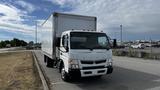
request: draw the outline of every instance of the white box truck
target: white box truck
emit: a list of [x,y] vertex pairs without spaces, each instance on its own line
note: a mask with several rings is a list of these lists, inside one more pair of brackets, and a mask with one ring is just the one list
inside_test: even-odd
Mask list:
[[110,45],[108,35],[107,37],[106,33],[96,31],[96,17],[78,15],[59,13],[54,13],[41,25],[42,37],[42,51],[44,55],[44,63],[45,61],[47,67],[56,67],[58,68],[60,73],[61,73],[61,77],[64,81],[68,81],[74,77],[80,77],[97,76],[101,76],[103,75],[112,73],[113,69],[112,64],[112,50],[110,49]]

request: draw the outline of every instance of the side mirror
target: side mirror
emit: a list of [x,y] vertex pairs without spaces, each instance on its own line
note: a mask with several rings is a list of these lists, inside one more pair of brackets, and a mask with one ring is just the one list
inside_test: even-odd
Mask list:
[[113,39],[113,47],[116,48],[117,46],[117,40],[115,39]]

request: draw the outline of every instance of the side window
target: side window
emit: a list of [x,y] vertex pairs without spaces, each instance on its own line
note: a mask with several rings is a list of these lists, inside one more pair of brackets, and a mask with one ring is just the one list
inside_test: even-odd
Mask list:
[[65,35],[64,42],[64,47],[67,47],[68,45],[68,35]]
[[98,37],[98,42],[100,46],[104,46],[104,47],[108,44],[107,41],[106,37]]
[[68,45],[68,35],[63,35],[62,40],[62,45],[63,47],[67,47]]
[[62,46],[64,46],[65,35],[63,35],[62,38]]

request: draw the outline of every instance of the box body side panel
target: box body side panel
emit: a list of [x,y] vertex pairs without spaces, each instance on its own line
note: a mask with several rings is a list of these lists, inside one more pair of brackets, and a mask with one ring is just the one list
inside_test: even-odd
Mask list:
[[53,43],[54,39],[53,36],[54,38],[53,34],[54,36],[53,31],[54,31],[53,28],[53,15],[52,15],[48,18],[49,19],[44,22],[46,23],[43,23],[42,27],[41,25],[41,36],[42,50],[44,54],[51,58],[53,58]]

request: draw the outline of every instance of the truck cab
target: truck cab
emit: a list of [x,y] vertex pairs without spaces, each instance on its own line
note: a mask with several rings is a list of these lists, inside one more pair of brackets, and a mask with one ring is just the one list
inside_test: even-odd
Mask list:
[[61,73],[61,78],[65,81],[66,81],[75,76],[78,77],[98,76],[102,76],[103,75],[112,73],[113,69],[112,64],[112,51],[110,47],[110,42],[108,37],[105,33],[101,32],[93,31],[75,30],[67,30],[69,31],[62,32],[60,39],[59,53],[60,54],[56,56],[59,57],[59,66],[58,66]]

